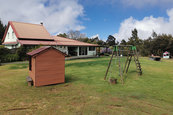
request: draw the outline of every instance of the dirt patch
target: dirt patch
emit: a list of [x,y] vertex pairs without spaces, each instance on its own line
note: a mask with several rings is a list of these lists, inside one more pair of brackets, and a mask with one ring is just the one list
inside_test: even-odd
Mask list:
[[71,85],[67,84],[65,85],[63,86],[66,87],[70,86]]
[[[166,109],[161,107],[157,105],[154,105],[150,103],[146,102],[142,100],[138,100],[132,99],[134,100],[129,100],[129,102],[135,103],[141,107],[144,107],[151,108],[155,109],[155,111],[161,110],[168,111]],[[147,113],[146,110],[145,113]],[[142,112],[144,112],[143,110]]]
[[109,106],[118,107],[122,107],[122,105],[117,104],[113,104]]
[[116,97],[113,97],[112,100],[116,102],[116,101],[120,101],[122,100]]
[[124,108],[122,105],[118,104],[112,104],[108,106],[110,109],[113,109],[118,108],[116,109],[120,108]]

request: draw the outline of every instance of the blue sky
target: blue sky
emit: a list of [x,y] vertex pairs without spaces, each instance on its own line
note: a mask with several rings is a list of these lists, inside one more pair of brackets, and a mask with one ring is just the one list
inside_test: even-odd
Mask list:
[[37,23],[43,22],[48,31],[53,35],[60,33],[67,32],[70,30],[78,30],[90,37],[95,35],[99,35],[100,39],[105,40],[107,39],[108,35],[114,35],[117,39],[119,41],[123,39],[128,39],[131,35],[131,30],[137,28],[140,39],[145,39],[149,37],[153,31],[154,31],[160,34],[162,33],[171,34],[173,35],[173,0],[4,0],[0,0],[1,4],[0,5],[0,17],[4,24],[7,24],[8,21],[15,21],[33,23],[39,24]]
[[85,27],[86,27],[82,32],[87,34],[89,37],[94,35],[99,34],[100,36],[100,38],[105,39],[109,36],[107,35],[113,35],[118,32],[121,22],[130,17],[132,17],[138,20],[142,20],[143,18],[147,16],[160,17],[168,18],[167,13],[166,15],[166,10],[171,8],[172,7],[168,5],[166,6],[161,6],[157,5],[136,7],[134,6],[128,6],[124,5],[120,2],[116,1],[118,2],[112,4],[104,2],[103,4],[100,4],[88,2],[88,4],[85,0],[82,2],[81,0],[81,3],[84,7],[86,17],[90,20],[84,20],[82,21]]

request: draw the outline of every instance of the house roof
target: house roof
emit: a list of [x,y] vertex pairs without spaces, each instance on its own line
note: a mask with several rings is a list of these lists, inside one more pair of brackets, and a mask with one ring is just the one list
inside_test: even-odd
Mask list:
[[11,45],[14,44],[15,45],[19,42],[6,42],[1,44],[6,44],[9,45],[7,44]]
[[55,41],[56,41],[57,45],[70,46],[99,46],[97,44],[93,44],[82,42],[80,41],[67,38],[56,36],[52,36]]
[[38,41],[34,40],[18,40],[19,43],[23,45],[55,45],[53,46],[57,45],[55,41],[44,41],[36,40]]
[[53,40],[51,36],[48,31],[47,31],[43,25],[39,24],[24,23],[22,22],[9,21],[6,31],[4,35],[4,39],[3,37],[4,40],[7,33],[7,31],[10,25],[11,25],[12,28],[17,38],[24,39],[40,39],[49,40]]
[[49,49],[52,48],[59,52],[65,56],[66,56],[66,54],[53,47],[48,46],[45,46],[41,47],[26,54],[30,56],[35,56],[40,53]]
[[167,52],[162,53],[165,54],[169,54],[169,52],[165,51]]
[[15,34],[18,39],[17,41],[21,44],[24,45],[52,45],[69,46],[98,46],[97,44],[93,44],[77,41],[79,40],[75,40],[67,38],[56,36],[51,36],[48,32],[44,27],[43,25],[39,24],[24,23],[22,22],[9,21],[9,22],[6,29],[4,36],[2,40],[3,44],[7,44],[5,45],[11,44],[7,42],[4,43],[5,35],[6,37],[9,26],[11,26]]

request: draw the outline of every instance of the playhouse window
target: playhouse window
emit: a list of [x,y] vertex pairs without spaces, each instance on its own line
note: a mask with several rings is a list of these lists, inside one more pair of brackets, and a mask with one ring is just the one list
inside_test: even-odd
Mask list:
[[29,60],[29,69],[31,72],[32,68],[32,59],[30,55]]

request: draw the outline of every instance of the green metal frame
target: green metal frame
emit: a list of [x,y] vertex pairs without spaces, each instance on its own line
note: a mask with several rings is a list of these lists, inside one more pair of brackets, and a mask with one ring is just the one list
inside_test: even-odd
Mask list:
[[[126,72],[126,73],[128,72],[128,68],[129,68],[132,57],[133,56],[134,58],[135,63],[136,65],[136,69],[139,70],[140,70],[140,75],[142,75],[141,65],[140,64],[138,58],[136,46],[130,45],[115,45],[113,50],[111,58],[104,78],[106,80],[107,75],[109,71],[110,66],[113,58],[113,55],[118,55],[116,56],[119,61],[119,74],[121,77],[122,84],[124,83],[123,78],[123,73]],[[121,63],[119,53],[119,51],[128,51],[128,54],[127,59],[125,63],[124,69],[122,71],[121,68]],[[119,47],[129,47],[129,49],[127,50],[120,50]],[[133,53],[133,55],[132,54],[130,53]]]

